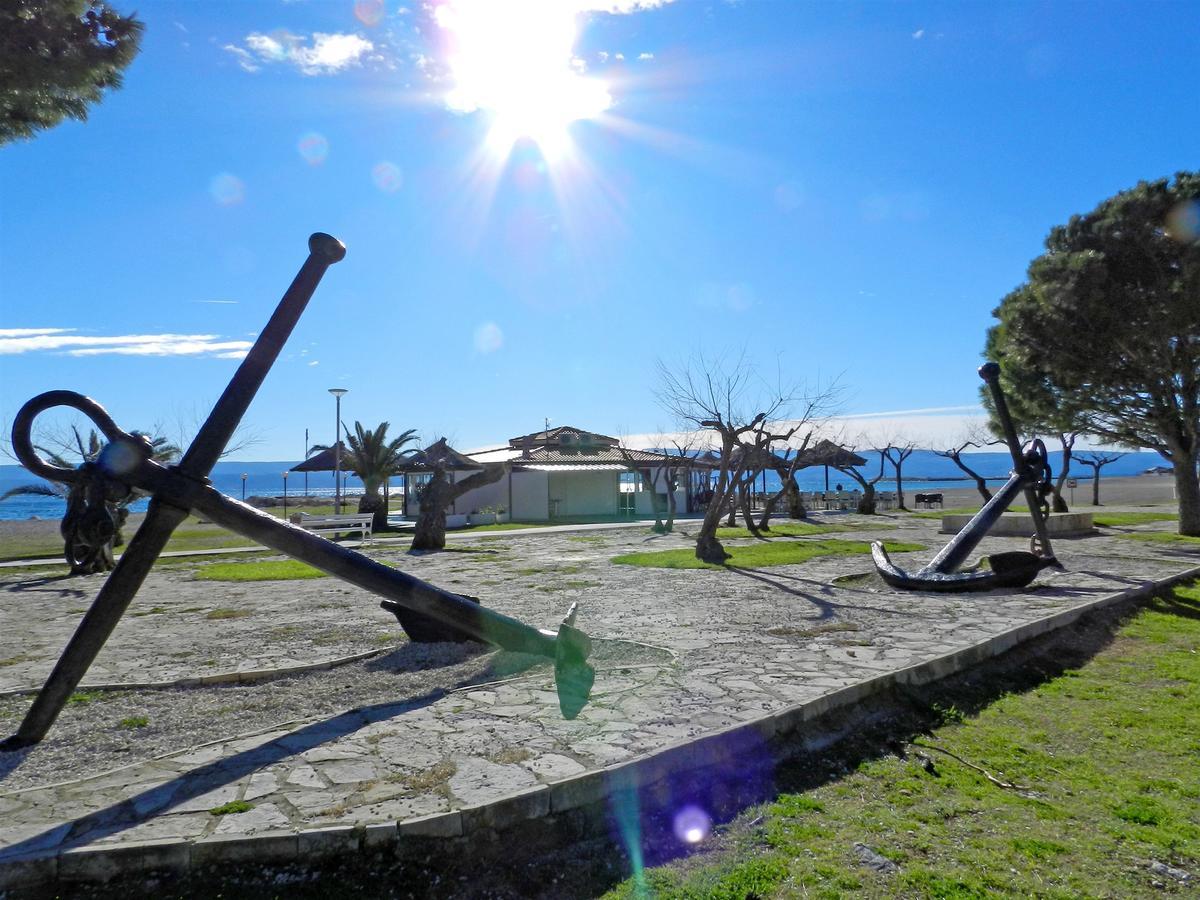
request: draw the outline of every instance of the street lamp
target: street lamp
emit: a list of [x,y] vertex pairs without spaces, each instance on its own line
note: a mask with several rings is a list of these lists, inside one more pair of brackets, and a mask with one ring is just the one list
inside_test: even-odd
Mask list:
[[286,469],[282,472],[283,484],[283,519],[287,521],[287,501],[288,497],[287,492],[287,481],[289,473]]
[[335,439],[334,445],[335,459],[335,495],[334,514],[340,514],[341,508],[341,492],[340,473],[341,469],[340,436],[341,429],[340,408],[341,397],[347,393],[348,389],[337,388],[327,389],[336,399]]
[[246,481],[248,477],[248,473],[242,473],[241,478],[242,490],[242,494],[241,498],[244,503],[246,496]]

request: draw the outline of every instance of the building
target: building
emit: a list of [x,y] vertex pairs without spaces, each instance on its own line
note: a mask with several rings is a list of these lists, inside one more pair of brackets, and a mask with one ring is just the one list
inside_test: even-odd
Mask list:
[[661,495],[664,511],[667,476],[674,474],[677,513],[691,512],[699,472],[706,476],[711,463],[660,453],[622,448],[618,439],[569,426],[561,427],[513,438],[504,445],[460,455],[442,441],[426,449],[419,463],[405,469],[405,517],[415,517],[418,511],[420,489],[438,458],[444,461],[450,477],[457,482],[488,464],[509,462],[512,470],[497,482],[472,490],[458,499],[447,515],[454,516],[503,511],[514,521],[542,521],[654,516],[654,507],[649,484]]

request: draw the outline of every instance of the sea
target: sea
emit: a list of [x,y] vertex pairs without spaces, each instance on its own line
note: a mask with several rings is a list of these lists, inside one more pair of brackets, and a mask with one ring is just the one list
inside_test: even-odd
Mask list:
[[[236,499],[246,498],[257,496],[282,497],[284,490],[283,472],[298,463],[294,461],[254,462],[220,461],[209,476],[218,491]],[[973,487],[973,483],[951,461],[926,450],[917,450],[902,464],[903,484],[906,492]],[[15,495],[0,501],[0,520],[59,519],[65,510],[65,502],[59,498],[34,495]],[[965,463],[995,486],[1007,480],[1011,462],[1008,452],[977,452],[962,455]],[[304,494],[320,498],[332,498],[335,492],[333,472],[290,473],[286,490],[291,497]],[[1139,475],[1151,468],[1170,464],[1158,454],[1151,452],[1131,452],[1101,469],[1101,478]],[[19,465],[1,465],[0,470],[0,496],[16,486],[46,482],[33,476]],[[797,472],[798,487],[803,491],[826,490],[826,473],[824,467],[814,467]],[[851,478],[831,468],[828,472],[828,489],[835,489],[840,484],[847,490],[857,487]],[[349,496],[361,493],[363,484],[355,477],[344,473],[345,491]],[[1091,477],[1092,470],[1075,462],[1070,475],[1082,484]],[[878,454],[865,454],[872,462],[862,469],[869,479],[879,474]],[[887,473],[877,486],[880,490],[895,490],[891,469],[888,465]],[[779,479],[774,473],[767,473],[766,490],[779,490]],[[400,478],[396,476],[388,490],[397,500],[401,494]],[[1052,451],[1050,455],[1051,465],[1056,474],[1061,463],[1061,453]],[[148,500],[142,499],[131,505],[131,512],[145,511]]]

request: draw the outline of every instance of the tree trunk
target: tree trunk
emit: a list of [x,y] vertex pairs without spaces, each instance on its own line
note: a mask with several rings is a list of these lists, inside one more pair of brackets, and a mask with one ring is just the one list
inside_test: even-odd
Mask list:
[[360,498],[357,512],[362,513],[373,513],[372,531],[377,532],[385,530],[387,526],[387,504],[376,486],[374,492],[367,488]]
[[789,517],[795,519],[807,519],[807,511],[803,504],[801,493],[796,484],[793,476],[789,475],[784,480],[784,489],[788,512]]
[[769,497],[765,501],[764,508],[758,524],[758,531],[770,531],[769,522],[779,501],[783,498],[786,492],[786,487],[782,487],[779,491]]
[[992,494],[986,483],[985,479],[961,461],[959,453],[950,453],[949,457],[961,471],[974,480],[976,488],[985,503],[989,502],[992,498]]
[[1075,435],[1060,434],[1060,439],[1062,446],[1062,466],[1054,485],[1052,504],[1052,511],[1056,513],[1068,513],[1069,508],[1063,496],[1062,491],[1070,470],[1073,445],[1075,441]]
[[676,473],[673,471],[668,471],[667,476],[667,517],[664,528],[664,532],[669,533],[673,531],[673,525],[677,510],[676,497],[673,487],[675,482]]
[[1179,506],[1179,534],[1200,537],[1200,479],[1197,467],[1200,452],[1194,451],[1190,453],[1179,452],[1172,454],[1177,497]]
[[446,509],[454,500],[473,489],[498,481],[510,468],[508,464],[487,466],[484,470],[456,483],[449,483],[444,465],[438,463],[431,480],[420,497],[420,510],[416,523],[414,536],[410,550],[440,550],[445,548]]
[[896,463],[895,468],[895,480],[897,492],[897,509],[905,511],[908,511],[905,502],[902,484],[901,465]]
[[863,488],[863,494],[858,503],[858,513],[865,515],[875,515],[877,511],[876,504],[876,489],[874,484],[864,482],[860,484]]
[[752,498],[752,478],[745,482],[746,486],[739,491],[739,501],[744,520],[748,531],[755,537],[760,537],[760,532],[753,518],[751,498]]
[[1094,470],[1093,479],[1093,506],[1100,506],[1100,466],[1096,466]]

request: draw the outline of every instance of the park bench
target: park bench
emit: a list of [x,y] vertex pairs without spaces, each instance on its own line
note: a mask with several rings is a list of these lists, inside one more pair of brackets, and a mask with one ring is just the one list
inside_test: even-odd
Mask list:
[[321,534],[325,533],[360,532],[364,541],[368,540],[372,537],[373,513],[358,513],[317,516],[301,513],[292,518],[292,522],[313,533]]
[[915,506],[926,509],[931,508],[935,505],[940,508],[944,506],[942,493],[917,493],[915,497]]

